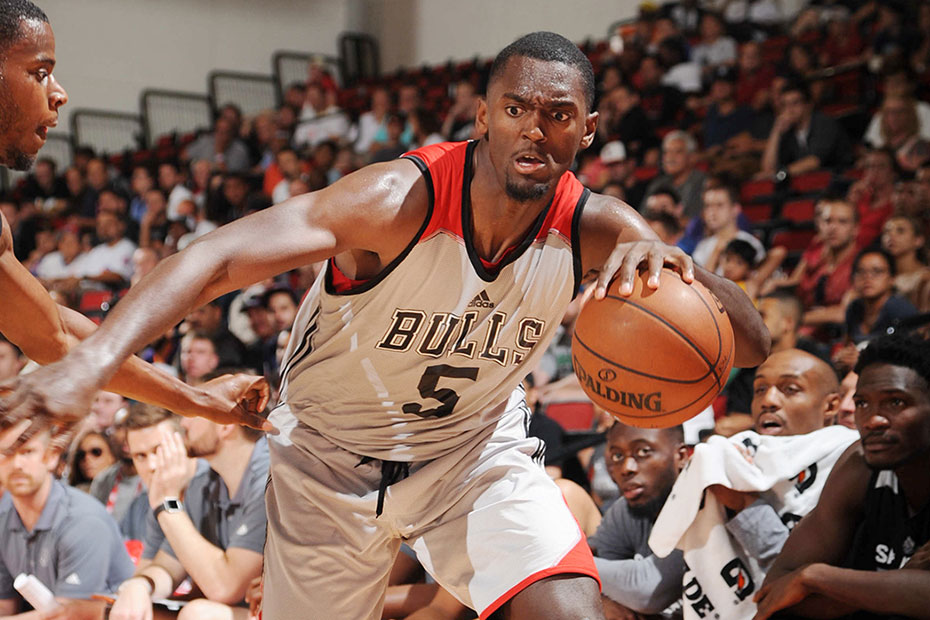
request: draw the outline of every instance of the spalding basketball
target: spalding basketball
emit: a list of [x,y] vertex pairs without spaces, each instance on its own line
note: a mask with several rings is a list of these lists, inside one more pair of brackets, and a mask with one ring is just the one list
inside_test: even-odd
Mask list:
[[646,287],[647,273],[641,271],[634,280],[634,291],[629,297],[620,296],[617,278],[610,284],[605,299],[590,299],[581,310],[576,322],[572,346],[573,368],[584,390],[593,402],[606,410],[623,423],[639,427],[660,428],[677,425],[704,410],[723,389],[733,364],[734,354],[734,337],[727,313],[718,299],[699,282],[685,283],[677,273],[663,268],[658,289]]

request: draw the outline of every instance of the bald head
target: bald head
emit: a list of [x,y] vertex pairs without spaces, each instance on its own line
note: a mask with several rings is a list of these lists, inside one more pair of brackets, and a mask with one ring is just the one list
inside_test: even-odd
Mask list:
[[761,434],[780,435],[792,435],[805,434],[831,424],[837,412],[840,403],[839,384],[833,369],[822,359],[798,349],[790,349],[774,353],[757,368],[753,386],[752,414],[755,430]]

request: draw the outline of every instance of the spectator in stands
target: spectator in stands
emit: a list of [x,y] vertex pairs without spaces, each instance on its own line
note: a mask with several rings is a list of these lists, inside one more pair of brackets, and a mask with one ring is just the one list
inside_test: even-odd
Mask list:
[[662,141],[662,173],[651,181],[645,192],[647,198],[660,187],[666,186],[674,189],[680,197],[684,210],[684,216],[690,219],[700,216],[703,209],[703,200],[702,196],[706,175],[695,168],[694,156],[697,146],[693,137],[685,131],[676,130],[667,134]]
[[386,139],[382,142],[378,143],[378,148],[371,154],[370,163],[384,162],[389,161],[401,156],[407,151],[407,147],[402,143],[402,135],[404,131],[406,120],[401,116],[395,113],[390,113],[387,117],[386,122],[387,130]]
[[846,199],[856,207],[858,216],[858,229],[857,244],[861,249],[878,240],[885,222],[892,212],[892,196],[897,178],[894,156],[890,150],[873,149],[865,156],[863,165],[864,173],[863,178],[851,185]]
[[295,292],[289,287],[285,285],[276,285],[266,291],[262,297],[262,301],[263,305],[270,315],[273,328],[278,331],[292,328],[298,310],[299,300]]
[[133,255],[133,275],[130,282],[130,286],[135,286],[143,277],[152,271],[159,261],[159,255],[151,248],[143,248],[141,247],[136,249]]
[[369,154],[373,149],[376,142],[384,142],[387,137],[387,118],[391,108],[391,98],[389,92],[384,88],[376,88],[371,94],[371,109],[361,114],[358,121],[358,136],[355,142],[356,152],[363,155]]
[[856,238],[857,232],[857,211],[851,204],[843,200],[830,197],[819,200],[815,208],[815,223],[818,240],[805,250],[799,262],[789,278],[774,281],[766,288],[770,290],[779,286],[790,287],[797,286],[797,291],[805,309],[802,324],[808,326],[817,326],[842,323],[845,319],[845,307],[849,300],[853,261],[857,252]]
[[477,108],[478,96],[474,85],[466,80],[461,80],[456,84],[453,96],[453,102],[446,114],[440,132],[447,140],[463,140],[472,137]]
[[146,165],[135,165],[132,170],[130,180],[130,189],[132,193],[128,209],[129,215],[135,222],[140,223],[147,209],[147,204],[145,198],[146,193],[155,187],[155,181],[151,169]]
[[119,289],[127,285],[132,275],[131,257],[137,246],[125,236],[126,223],[124,218],[108,211],[100,211],[97,216],[97,236],[100,242],[89,251],[82,260],[83,278]]
[[659,128],[672,126],[681,114],[684,104],[684,95],[676,88],[662,83],[666,71],[657,55],[646,55],[641,62],[639,71],[640,87],[640,104],[647,117],[654,126]]
[[[140,221],[139,236],[139,246],[144,248],[153,247],[160,249],[166,237],[168,225],[168,204],[164,193],[158,188],[152,188],[145,192],[142,198],[144,211]],[[185,204],[191,201],[183,200],[178,205],[175,210],[179,218],[185,209]]]
[[663,4],[663,9],[674,21],[680,30],[687,36],[691,37],[697,35],[701,22],[703,11],[699,4],[698,0],[682,0],[679,2]]
[[[185,418],[180,422],[187,433],[187,448],[178,431],[163,429],[156,457],[157,464],[148,487],[149,503],[165,539],[152,561],[119,587],[119,595],[111,613],[117,617],[149,614],[152,598],[167,598],[185,577],[189,576],[205,598],[187,604],[177,618],[182,620],[214,617],[221,610],[226,618],[246,618],[245,609],[236,610],[225,607],[241,604],[250,581],[261,574],[266,523],[264,496],[269,464],[267,440],[259,433],[237,425],[219,425],[201,418]],[[188,455],[205,459],[211,469],[191,476]]]
[[[886,99],[909,100],[914,99],[914,78],[903,68],[891,69],[884,79],[883,88]],[[884,114],[881,107],[873,116],[863,138],[864,142],[880,148],[886,146],[885,139],[882,131]],[[917,133],[922,140],[930,140],[930,103],[923,101],[916,101]],[[892,121],[891,126],[895,126],[899,123],[904,124],[904,114],[900,120]],[[900,132],[897,128],[894,133]]]
[[211,162],[213,170],[221,172],[245,172],[250,166],[249,148],[238,138],[238,129],[230,114],[218,116],[214,123],[213,131],[202,135],[186,147],[184,155],[185,160],[205,160]]
[[87,162],[85,178],[89,189],[99,198],[99,193],[110,185],[110,180],[106,162],[102,159],[98,157],[94,157]]
[[663,242],[669,245],[675,245],[681,238],[683,230],[678,219],[666,212],[660,211],[655,211],[647,209],[643,214],[643,218]]
[[190,331],[182,337],[180,345],[180,363],[182,375],[185,381],[192,385],[198,385],[204,382],[207,375],[215,371],[220,365],[215,343],[208,335],[199,331]]
[[851,367],[843,378],[840,384],[840,388],[842,397],[836,419],[835,424],[844,426],[853,430],[857,430],[854,417],[855,411],[855,406],[854,397],[858,380],[858,375]]
[[57,249],[43,257],[37,264],[35,268],[35,274],[47,288],[65,291],[71,291],[75,289],[77,284],[77,279],[81,277],[84,271],[83,264],[84,254],[78,232],[74,226],[66,226],[57,233]]
[[192,192],[185,186],[181,171],[177,163],[169,161],[160,163],[158,170],[158,184],[160,188],[168,197],[167,212],[168,219],[176,219],[179,217],[178,212],[179,205],[185,200],[190,200],[192,197]]
[[708,158],[715,158],[722,153],[724,145],[732,138],[742,133],[751,133],[757,122],[757,116],[750,108],[739,105],[736,100],[735,84],[737,79],[737,73],[733,67],[723,66],[718,68],[712,73],[709,97],[709,103],[703,125],[703,145]]
[[67,187],[63,179],[57,176],[57,167],[55,161],[49,158],[39,158],[34,165],[32,171],[25,179],[21,191],[24,200],[37,203],[37,207],[43,212],[55,215],[65,210],[68,194]]
[[299,114],[303,106],[306,99],[306,86],[304,82],[293,82],[286,87],[283,96],[283,104],[293,109],[294,112]]
[[845,17],[836,17],[826,22],[826,36],[819,46],[819,63],[825,67],[830,67],[861,62],[866,59],[863,54],[864,43],[853,21]]
[[85,418],[89,427],[100,432],[110,432],[114,424],[126,415],[129,402],[125,397],[117,393],[100,390],[95,396],[91,404],[89,415]]
[[245,301],[242,307],[248,318],[248,324],[255,337],[254,342],[247,346],[246,358],[251,367],[261,370],[262,374],[270,380],[274,380],[277,372],[277,366],[275,354],[277,339],[277,330],[274,325],[271,314],[266,307],[260,295],[254,295]]
[[429,110],[421,107],[415,109],[411,112],[407,114],[407,126],[409,130],[409,142],[407,139],[408,132],[406,129],[400,140],[411,149],[418,148],[445,141],[439,132],[441,128],[437,116]]
[[736,101],[739,105],[748,106],[758,111],[770,104],[770,88],[776,73],[772,64],[763,62],[761,43],[754,41],[748,41],[740,47],[738,63],[738,75],[736,83]]
[[76,223],[82,225],[95,215],[96,205],[96,195],[87,186],[84,175],[75,165],[65,169],[64,178],[68,193],[67,201],[68,205],[66,215],[72,217]]
[[28,607],[13,588],[14,577],[22,573],[32,574],[47,587],[68,608],[72,600],[89,598],[93,594],[111,591],[134,572],[132,563],[124,547],[116,524],[97,501],[82,492],[67,486],[53,477],[51,471],[58,464],[59,454],[49,446],[50,436],[47,431],[38,433],[11,454],[0,456],[0,484],[8,493],[0,504],[0,527],[3,543],[0,547],[0,615],[8,616],[27,611]]
[[208,160],[194,160],[189,163],[190,175],[190,185],[189,189],[192,194],[192,199],[199,208],[203,208],[206,204],[208,192],[211,190],[210,184],[213,174],[211,164]]
[[857,295],[848,305],[846,311],[846,333],[848,341],[857,344],[882,334],[898,320],[918,314],[916,308],[906,299],[894,293],[894,282],[896,274],[894,259],[890,253],[880,248],[867,248],[858,254],[853,264],[853,287]]
[[242,365],[244,347],[240,340],[228,330],[222,306],[215,300],[190,312],[185,320],[185,331],[195,330],[204,333],[213,341],[219,360],[218,365],[222,367],[237,367]]
[[765,249],[761,242],[751,234],[739,228],[738,219],[741,210],[737,189],[726,186],[715,186],[704,191],[704,207],[702,213],[705,236],[697,245],[692,254],[694,262],[708,270],[722,275],[723,271],[721,258],[724,250],[731,240],[740,239],[750,244],[755,252],[755,264],[761,263],[765,256]]
[[926,237],[919,222],[912,217],[902,214],[894,214],[886,221],[881,239],[881,246],[894,257],[895,269],[894,287],[897,293],[903,296],[921,312],[930,311],[930,269],[925,262],[925,249]]
[[888,94],[881,105],[881,119],[879,125],[881,138],[880,145],[893,151],[898,165],[907,172],[913,172],[930,159],[930,140],[921,136],[918,114],[918,105],[914,98]]
[[73,451],[69,462],[68,485],[85,492],[89,491],[92,482],[97,475],[115,463],[116,459],[106,436],[102,433],[91,430],[80,435],[72,444]]
[[306,100],[300,116],[300,122],[294,133],[293,139],[294,145],[301,148],[305,146],[314,147],[321,142],[328,140],[342,141],[348,137],[349,127],[349,120],[345,113],[333,102],[328,101],[327,94],[321,84],[313,82],[307,84],[306,95]]
[[725,25],[721,17],[714,13],[706,13],[701,17],[700,32],[700,41],[692,48],[691,59],[701,66],[705,76],[709,76],[718,66],[732,66],[736,64],[737,56],[737,46],[734,39],[726,35]]
[[650,194],[645,203],[645,212],[665,213],[675,218],[679,223],[679,227],[682,228],[688,223],[688,219],[684,216],[684,207],[677,192],[669,186],[659,186]]
[[0,333],[0,382],[4,382],[18,375],[26,363],[26,359],[19,348],[10,342]]
[[781,92],[781,111],[776,118],[766,144],[762,160],[762,173],[768,175],[791,176],[822,168],[838,168],[850,163],[851,147],[845,132],[835,120],[815,110],[808,88],[800,83],[789,83]]
[[292,196],[290,189],[291,182],[300,177],[306,173],[305,166],[298,157],[297,153],[292,148],[284,148],[279,151],[275,157],[279,169],[283,177],[281,181],[275,186],[271,195],[272,201],[275,204],[282,202]]
[[685,43],[675,38],[670,38],[660,42],[658,49],[658,54],[665,72],[661,83],[675,88],[684,94],[698,94],[702,89],[702,67],[697,63],[689,60]]
[[905,336],[889,336],[872,341],[861,355],[855,371],[860,374],[855,396],[855,420],[862,439],[844,453],[827,481],[816,508],[797,524],[755,598],[758,603],[757,619],[765,620],[784,608],[794,616],[813,617],[844,615],[861,610],[884,616],[922,617],[930,604],[930,567],[927,544],[930,540],[930,478],[927,474],[930,464],[930,371],[926,360],[930,359],[930,345],[923,339]]
[[607,618],[625,618],[640,617],[634,614],[659,614],[681,597],[683,575],[686,569],[681,552],[676,550],[666,558],[657,558],[649,547],[648,540],[656,518],[688,456],[682,426],[665,429],[645,429],[627,426],[617,421],[607,432],[606,462],[609,473],[623,495],[609,507],[595,534],[588,539],[602,583],[603,601]]

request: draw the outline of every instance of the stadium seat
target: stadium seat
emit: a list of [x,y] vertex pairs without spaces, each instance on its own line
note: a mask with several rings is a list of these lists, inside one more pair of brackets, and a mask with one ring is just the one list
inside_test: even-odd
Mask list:
[[771,220],[773,213],[772,205],[768,203],[761,203],[757,204],[746,204],[742,206],[742,211],[753,224],[757,224]]
[[638,181],[643,182],[649,181],[657,176],[659,172],[658,166],[643,166],[635,169],[634,172],[634,176]]
[[819,170],[798,175],[791,178],[790,185],[792,192],[799,194],[806,194],[823,191],[829,187],[833,176],[831,171],[825,170]]
[[740,199],[743,205],[750,203],[768,199],[774,194],[775,190],[774,181],[765,179],[746,182],[742,185],[740,193]]
[[810,245],[817,232],[812,228],[789,228],[773,231],[771,239],[771,247],[780,246],[784,247],[790,252],[800,252],[806,249]]
[[815,207],[815,200],[803,199],[801,200],[795,200],[787,202],[782,206],[781,217],[794,223],[801,224],[809,224],[813,222]]
[[578,401],[576,402],[554,402],[546,405],[545,414],[550,418],[555,421],[566,431],[584,431],[591,430],[594,422],[594,410],[593,403],[586,401]]

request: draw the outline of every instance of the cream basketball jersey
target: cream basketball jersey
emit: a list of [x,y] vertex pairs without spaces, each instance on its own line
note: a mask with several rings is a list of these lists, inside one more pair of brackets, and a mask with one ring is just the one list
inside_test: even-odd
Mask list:
[[495,424],[504,412],[517,406],[523,392],[515,389],[547,347],[582,277],[577,224],[589,193],[569,171],[560,178],[554,198],[533,224],[531,231],[496,264],[488,264],[475,252],[471,237],[470,183],[475,142],[437,144],[404,155],[421,169],[429,190],[429,211],[423,226],[401,255],[370,281],[354,281],[346,279],[331,260],[300,306],[282,365],[282,399],[296,418],[347,451],[384,460],[411,461],[438,458],[466,442],[471,432]]

